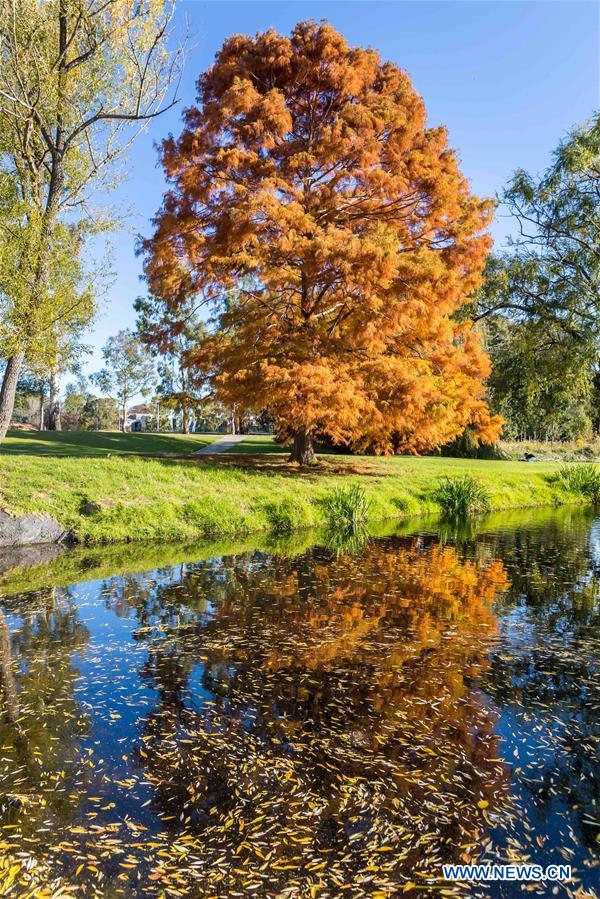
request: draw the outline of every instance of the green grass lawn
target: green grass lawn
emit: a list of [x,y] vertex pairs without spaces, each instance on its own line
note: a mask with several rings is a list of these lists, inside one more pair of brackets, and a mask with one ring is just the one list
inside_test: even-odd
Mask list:
[[[291,443],[284,446],[276,442],[272,435],[259,434],[245,435],[244,439],[237,443],[231,448],[225,451],[230,454],[284,454],[289,455],[291,448]],[[333,453],[332,449],[317,446],[317,452],[322,455],[325,454],[329,455]]]
[[[433,495],[441,476],[467,473],[480,480],[489,493],[492,510],[560,505],[582,501],[550,479],[559,466],[555,463],[496,462],[429,457],[382,458],[323,454],[316,465],[304,470],[287,463],[287,451],[278,451],[271,437],[250,436],[232,451],[212,456],[181,458],[215,437],[199,435],[68,433],[48,435],[44,434],[13,434],[0,453],[0,507],[13,513],[34,512],[53,515],[82,542],[95,543],[129,540],[196,540],[207,536],[232,537],[255,531],[291,532],[325,523],[324,501],[339,485],[360,484],[371,503],[370,518],[374,521],[440,512]],[[165,453],[163,458],[144,458],[140,453]]]
[[275,442],[273,435],[252,434],[254,435],[245,435],[244,439],[234,445],[231,449],[225,452],[232,454],[252,454],[277,453],[281,454],[285,453],[289,454],[291,447],[289,446],[285,447]]
[[25,431],[13,430],[8,433],[7,437],[0,446],[0,457],[5,454],[16,454],[84,456],[105,456],[109,454],[181,455],[191,453],[219,438],[215,435],[195,434],[191,435],[147,432],[131,433],[100,431],[64,431],[60,432],[44,431]]
[[[138,455],[153,455],[176,456],[190,454],[204,446],[229,436],[225,434],[193,434],[141,432],[129,433],[102,431],[64,431],[60,432],[11,430],[0,446],[0,457],[5,454],[21,454],[75,456]],[[272,435],[249,435],[226,452],[247,454],[268,453],[289,454],[291,447],[277,444]]]
[[[26,454],[61,456],[92,456],[121,455],[178,456],[190,454],[208,444],[229,435],[161,433],[146,432],[136,433],[106,432],[49,432],[12,430],[0,447],[0,459],[3,455]],[[582,443],[572,441],[561,443],[501,443],[502,448],[512,460],[518,460],[525,451],[534,452],[540,461],[584,461],[600,459],[600,442]],[[291,447],[278,445],[271,435],[250,434],[226,452],[230,455],[274,454],[284,456],[290,452]],[[330,455],[333,451],[319,447],[318,452],[322,455]]]
[[[538,441],[514,442],[501,441],[500,446],[510,461],[519,461],[525,452],[533,453],[540,462],[573,462],[600,461],[600,440],[592,441],[570,441],[542,442]],[[248,435],[228,451],[229,454],[256,454],[270,453],[289,454],[292,445],[284,446],[276,443],[271,435]],[[317,451],[321,454],[331,454],[332,450],[320,446]]]

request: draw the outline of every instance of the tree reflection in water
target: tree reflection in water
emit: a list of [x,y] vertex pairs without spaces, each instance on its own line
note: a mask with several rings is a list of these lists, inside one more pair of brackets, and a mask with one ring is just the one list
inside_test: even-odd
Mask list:
[[[18,834],[20,842],[34,844],[42,833],[48,834],[69,823],[80,799],[89,791],[89,769],[80,751],[80,738],[89,730],[89,723],[74,694],[77,671],[72,662],[72,654],[85,646],[89,635],[67,590],[49,588],[30,594],[25,602],[10,597],[4,600],[5,613],[0,607],[0,711],[0,753],[3,757],[0,772],[0,822],[6,842],[0,836],[0,853],[5,871],[15,870],[13,853],[24,847],[15,843],[14,837]],[[52,875],[48,871],[45,887],[53,892]],[[6,614],[16,619],[9,634]]]
[[[509,812],[506,776],[493,731],[495,715],[483,695],[469,685],[486,665],[486,650],[497,626],[489,607],[497,593],[509,586],[502,564],[461,563],[452,547],[425,546],[418,539],[394,547],[372,542],[359,557],[336,559],[318,549],[291,560],[232,559],[220,570],[214,615],[182,628],[152,649],[143,673],[159,691],[160,703],[144,724],[143,753],[161,816],[193,834],[188,852],[204,860],[196,882],[225,891],[261,890],[293,895],[337,893],[350,883],[358,891],[390,890],[411,874],[439,877],[440,860],[466,859],[479,850],[491,815]],[[213,594],[214,572],[203,566],[186,573],[187,595]],[[201,683],[214,702],[197,708],[188,699],[200,647],[202,654]],[[155,872],[162,880],[176,873],[177,862],[170,858]],[[164,604],[173,599],[171,585],[156,591]],[[139,620],[147,620],[145,609],[138,609]]]
[[[407,888],[461,894],[465,888],[441,882],[441,863],[455,860],[574,862],[590,897],[598,849],[600,616],[596,581],[600,566],[591,547],[588,521],[461,536],[457,545],[449,535],[372,539],[352,556],[341,547],[316,547],[293,556],[248,553],[109,579],[88,589],[48,590],[2,600],[0,632],[0,894],[59,896],[387,896]],[[513,896],[514,885],[472,887],[473,896]],[[34,856],[44,862],[35,872],[25,870]]]

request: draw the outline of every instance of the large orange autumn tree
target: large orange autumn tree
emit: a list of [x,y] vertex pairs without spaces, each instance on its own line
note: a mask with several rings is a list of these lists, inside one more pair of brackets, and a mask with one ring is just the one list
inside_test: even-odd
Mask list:
[[151,239],[146,242],[146,272],[152,290],[175,309],[194,293],[215,304],[218,326],[194,356],[199,372],[210,378],[219,399],[240,409],[267,408],[275,420],[278,439],[294,439],[293,461],[311,462],[315,438],[324,437],[381,453],[399,449],[418,453],[450,440],[470,423],[481,440],[495,440],[501,427],[482,400],[489,363],[470,324],[452,318],[478,285],[491,238],[485,233],[493,205],[472,195],[442,128],[427,128],[425,108],[406,73],[370,49],[352,48],[329,24],[298,23],[289,39],[270,30],[253,38],[236,34],[224,43],[213,66],[198,80],[198,105],[186,111],[184,133],[163,143],[162,160],[170,184]]

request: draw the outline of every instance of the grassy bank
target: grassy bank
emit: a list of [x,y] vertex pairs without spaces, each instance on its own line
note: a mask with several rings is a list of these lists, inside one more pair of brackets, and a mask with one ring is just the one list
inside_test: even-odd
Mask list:
[[[0,574],[0,595],[13,595],[84,582],[173,567],[215,558],[264,552],[289,558],[302,554],[314,545],[331,546],[329,533],[322,529],[304,529],[287,535],[278,534],[271,531],[254,532],[243,537],[208,539],[190,543],[135,543],[71,548],[37,547],[33,554],[8,550],[1,558],[6,567]],[[549,526],[569,527],[588,526],[591,510],[566,505],[560,509],[514,510],[495,513],[468,523],[468,539],[524,528],[530,532],[536,529],[547,530]],[[399,521],[372,522],[367,530],[371,537],[405,536],[423,532],[461,540],[452,527],[450,536],[446,523],[420,519],[406,518]]]
[[53,515],[67,529],[71,529],[80,541],[94,543],[140,540],[190,541],[209,536],[226,537],[239,536],[254,531],[274,531],[283,533],[326,524],[326,501],[337,487],[360,484],[370,502],[369,517],[373,521],[420,515],[440,514],[434,495],[442,477],[469,474],[481,483],[489,496],[490,510],[551,506],[583,501],[551,478],[560,466],[550,463],[493,462],[425,457],[399,457],[388,459],[329,455],[321,457],[319,464],[303,472],[288,464],[283,454],[232,455],[225,453],[214,457],[152,458],[129,456],[92,457],[3,454],[0,458],[0,507],[14,513],[34,512]]

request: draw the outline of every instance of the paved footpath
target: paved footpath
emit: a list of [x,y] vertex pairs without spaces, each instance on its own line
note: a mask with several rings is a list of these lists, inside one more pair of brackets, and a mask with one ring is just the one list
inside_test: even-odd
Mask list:
[[223,452],[231,448],[244,439],[245,435],[233,435],[229,434],[224,436],[216,441],[212,442],[196,451],[192,454],[199,455],[206,455]]

